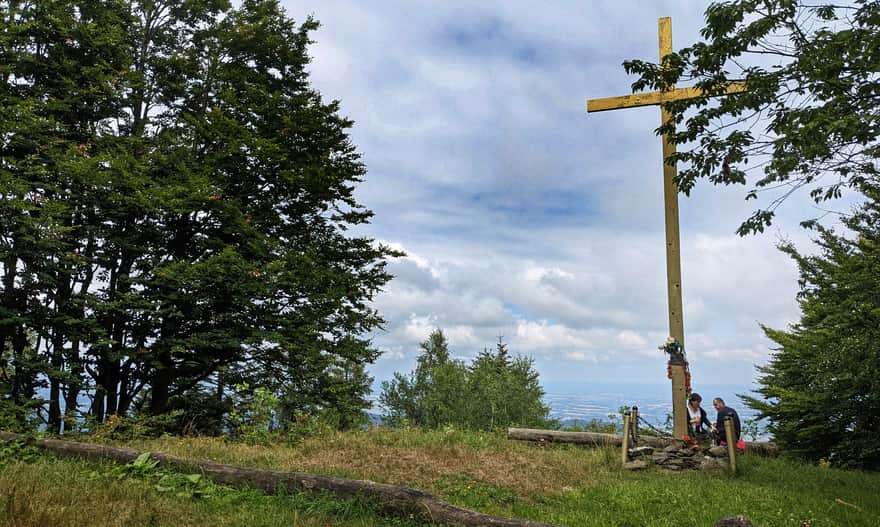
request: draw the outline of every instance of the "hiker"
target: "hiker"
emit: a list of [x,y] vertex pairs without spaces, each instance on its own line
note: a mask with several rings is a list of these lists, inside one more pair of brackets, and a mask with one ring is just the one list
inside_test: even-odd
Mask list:
[[707,413],[701,406],[702,397],[697,393],[693,393],[689,396],[687,405],[688,417],[688,428],[690,436],[697,439],[703,439],[708,438],[709,433],[707,427],[711,427],[712,423],[708,420]]
[[712,431],[716,442],[721,446],[726,446],[727,444],[725,425],[725,420],[729,417],[732,419],[734,428],[734,441],[738,443],[740,439],[741,431],[741,426],[740,419],[736,411],[732,408],[727,406],[722,398],[717,397],[713,399],[713,407],[717,410],[716,422],[711,425]]

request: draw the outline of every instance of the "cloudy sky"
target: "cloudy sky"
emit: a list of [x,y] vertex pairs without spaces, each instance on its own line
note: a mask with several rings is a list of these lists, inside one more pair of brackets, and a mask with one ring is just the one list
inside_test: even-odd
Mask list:
[[[313,83],[327,99],[341,99],[342,113],[356,121],[352,133],[370,172],[356,195],[376,216],[367,234],[408,253],[389,266],[396,277],[375,302],[388,323],[373,341],[385,353],[371,369],[377,383],[414,366],[419,344],[436,326],[445,330],[454,355],[468,359],[503,337],[512,352],[533,356],[547,392],[572,391],[586,393],[595,382],[666,383],[665,358],[657,348],[668,337],[660,140],[652,132],[659,124],[659,108],[652,107],[586,114],[586,99],[628,94],[635,78],[625,74],[620,63],[629,58],[657,60],[657,18],[671,15],[675,48],[697,40],[706,1],[568,1],[530,2],[519,0],[284,0],[290,15],[300,22],[310,13],[322,23],[311,49]],[[819,214],[805,199],[788,200],[776,225],[763,235],[741,238],[734,233],[755,202],[744,203],[746,188],[720,188],[704,183],[680,201],[685,338],[696,390],[703,383],[749,385],[755,377],[754,365],[766,362],[771,344],[762,334],[759,322],[779,329],[798,318],[795,265],[774,247],[784,237],[807,249],[808,239],[796,221]]]

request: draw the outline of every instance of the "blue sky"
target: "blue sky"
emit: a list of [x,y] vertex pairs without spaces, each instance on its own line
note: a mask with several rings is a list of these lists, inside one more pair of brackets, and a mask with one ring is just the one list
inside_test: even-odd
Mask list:
[[[447,333],[453,354],[466,360],[503,337],[512,352],[533,356],[547,391],[588,391],[595,383],[667,383],[664,355],[656,349],[667,337],[661,146],[653,131],[659,124],[658,107],[586,114],[586,99],[627,94],[634,79],[620,65],[626,58],[657,60],[657,18],[671,15],[676,49],[697,39],[707,1],[553,1],[285,0],[289,14],[299,21],[311,13],[323,25],[313,36],[311,73],[313,85],[328,99],[341,99],[341,112],[356,122],[351,134],[370,172],[357,191],[358,199],[377,214],[365,233],[408,254],[389,265],[396,277],[375,302],[388,324],[372,338],[384,354],[370,370],[377,382],[413,368],[419,344],[437,326]],[[809,240],[796,221],[821,213],[801,194],[787,200],[774,227],[762,235],[740,238],[734,232],[755,204],[743,201],[748,187],[724,188],[701,182],[690,197],[680,199],[685,339],[696,391],[702,383],[748,385],[755,377],[754,365],[766,362],[772,343],[762,335],[759,322],[779,329],[798,319],[796,267],[774,247],[783,238],[809,249]]]

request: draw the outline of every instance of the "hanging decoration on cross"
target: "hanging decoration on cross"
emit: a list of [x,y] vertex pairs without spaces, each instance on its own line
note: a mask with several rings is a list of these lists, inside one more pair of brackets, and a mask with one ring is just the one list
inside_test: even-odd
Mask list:
[[674,338],[669,337],[665,343],[657,348],[669,356],[667,364],[667,378],[673,380],[673,367],[679,367],[683,368],[684,374],[684,394],[689,397],[692,392],[691,375],[688,362],[683,348]]

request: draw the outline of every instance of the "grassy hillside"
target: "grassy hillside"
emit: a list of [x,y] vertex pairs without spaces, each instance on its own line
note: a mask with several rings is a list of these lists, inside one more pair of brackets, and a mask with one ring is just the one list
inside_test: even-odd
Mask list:
[[[505,440],[502,434],[470,433],[453,430],[430,431],[375,429],[350,433],[328,433],[293,445],[254,446],[206,438],[165,438],[117,443],[121,446],[253,467],[317,473],[413,486],[427,490],[457,505],[483,512],[572,526],[709,526],[721,516],[745,514],[758,526],[820,527],[840,525],[874,527],[880,524],[880,475],[809,466],[782,459],[739,458],[739,474],[650,471],[636,474],[620,469],[617,449],[592,449],[561,445],[543,446]],[[109,465],[17,455],[8,460],[0,475],[0,520],[5,525],[305,525],[413,525],[379,516],[369,504],[337,502],[331,499],[298,494],[276,497],[212,486],[196,494],[186,485],[170,491],[153,478],[129,474],[122,476]]]

